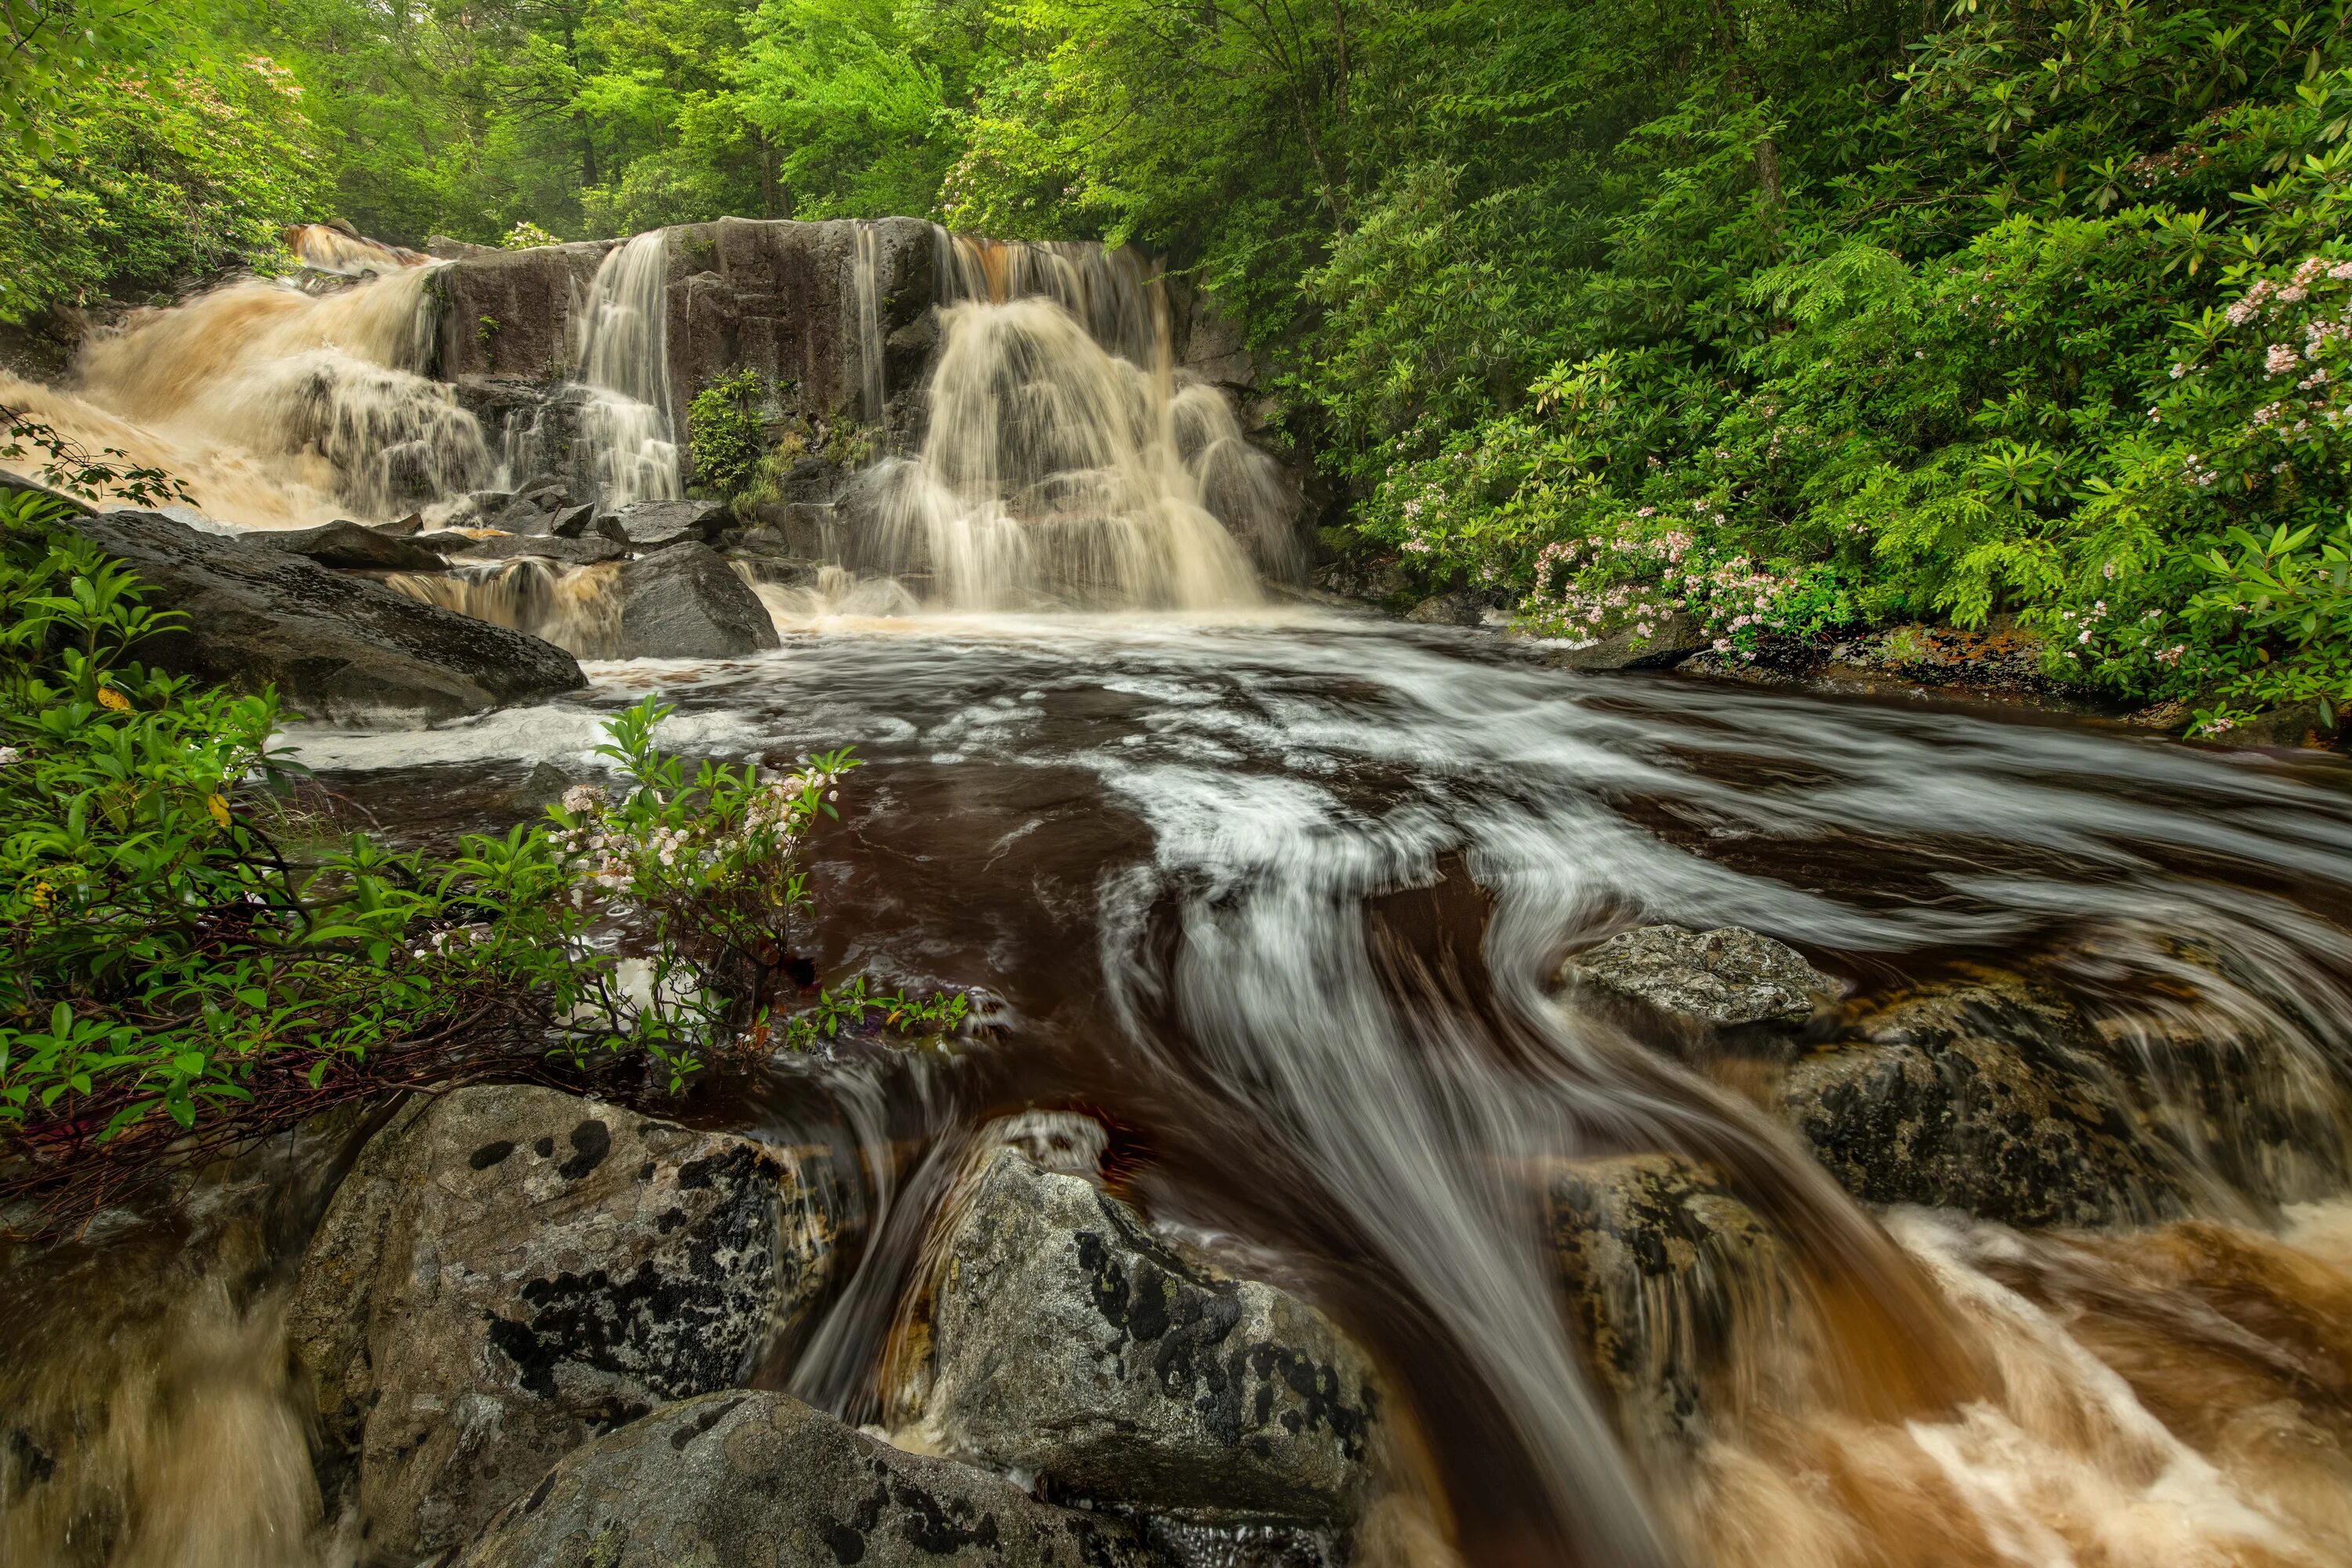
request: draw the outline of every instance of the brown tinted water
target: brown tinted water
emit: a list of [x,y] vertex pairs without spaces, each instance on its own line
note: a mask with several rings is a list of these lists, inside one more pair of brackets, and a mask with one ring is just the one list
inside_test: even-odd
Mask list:
[[[866,1260],[808,1342],[781,1349],[763,1376],[862,1422],[886,1415],[874,1371],[958,1138],[1023,1104],[1084,1107],[1110,1123],[1118,1177],[1160,1223],[1218,1242],[1324,1303],[1378,1352],[1427,1457],[1428,1510],[1465,1562],[2292,1563],[2351,1562],[2352,1206],[2341,1202],[2352,878],[2352,776],[2336,761],[2211,753],[2070,724],[1803,699],[1665,678],[1580,678],[1490,638],[1300,612],[1237,619],[842,617],[791,626],[781,651],[734,663],[602,665],[587,698],[415,736],[300,735],[325,779],[400,832],[432,838],[524,816],[516,793],[535,763],[589,773],[601,716],[651,689],[680,706],[666,734],[678,750],[771,762],[853,741],[869,760],[815,851],[824,977],[985,989],[993,1028],[947,1062],[864,1050],[779,1065],[774,1085],[722,1114],[746,1126],[866,1151]],[[2173,1135],[2165,1152],[2195,1210],[2115,1234],[2042,1237],[1912,1210],[1876,1219],[1847,1199],[1751,1097],[1759,1086],[1549,995],[1562,954],[1635,921],[1747,925],[1789,941],[1867,996],[1989,961],[2035,973],[2142,1053],[2136,1100]],[[1718,1281],[1739,1306],[1696,1436],[1669,1443],[1624,1426],[1589,1383],[1561,1298],[1537,1173],[1568,1158],[1662,1149],[1710,1161],[1782,1241],[1764,1277]],[[2294,1113],[2298,1150],[2263,1153],[2181,1063],[2225,1034],[2239,1101]],[[1398,1561],[1444,1560],[1409,1531]]]

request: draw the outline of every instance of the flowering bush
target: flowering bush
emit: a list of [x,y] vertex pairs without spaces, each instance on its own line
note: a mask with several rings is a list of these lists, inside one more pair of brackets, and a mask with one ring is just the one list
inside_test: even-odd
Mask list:
[[394,852],[362,834],[337,836],[296,804],[299,771],[272,748],[281,716],[274,697],[211,689],[141,667],[129,654],[174,618],[143,607],[132,575],[55,522],[57,503],[17,491],[0,495],[0,1197],[44,1192],[54,1205],[94,1197],[173,1157],[212,1153],[355,1097],[489,1077],[576,1075],[646,1059],[670,1090],[714,1057],[803,1047],[869,1021],[908,1038],[939,1037],[963,1017],[963,999],[869,995],[862,984],[805,1003],[793,939],[812,910],[797,857],[855,760],[836,752],[779,779],[707,763],[693,773],[653,743],[662,708],[642,703],[610,724],[622,792],[577,788],[545,823],[466,839],[446,861]]

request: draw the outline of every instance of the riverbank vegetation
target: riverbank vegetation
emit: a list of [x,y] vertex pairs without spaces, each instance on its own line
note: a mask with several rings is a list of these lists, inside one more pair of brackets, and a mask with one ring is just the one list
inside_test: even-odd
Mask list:
[[199,1158],[360,1098],[485,1079],[621,1077],[672,1093],[713,1058],[812,1047],[848,1027],[923,1038],[954,1027],[964,999],[869,994],[863,983],[820,994],[796,946],[814,911],[798,858],[856,759],[836,752],[778,774],[706,762],[692,769],[655,742],[664,708],[650,698],[608,724],[612,785],[577,784],[542,823],[466,837],[447,857],[401,850],[341,826],[286,751],[276,698],[207,688],[140,664],[134,654],[170,636],[175,617],[146,607],[136,578],[60,523],[63,509],[26,491],[0,492],[0,1200],[27,1196],[77,1212],[169,1159]]
[[[1280,376],[1290,434],[1332,481],[1332,545],[1399,556],[1424,585],[1485,589],[1538,627],[1572,636],[1691,614],[1725,649],[1896,618],[2020,619],[2044,634],[2054,674],[2124,699],[2185,698],[2215,731],[2265,705],[2352,701],[2352,455],[2345,445],[2352,247],[2341,235],[2352,155],[2352,7],[2263,0],[1663,0],[1648,8],[1349,0],[1305,7],[1164,0],[604,0],[379,8],[307,0],[256,22],[222,16],[199,27],[211,64],[142,65],[144,100],[103,68],[34,114],[80,131],[9,155],[74,200],[100,203],[121,138],[235,166],[122,155],[146,177],[210,196],[238,236],[324,199],[363,228],[412,243],[436,230],[489,244],[530,223],[565,237],[721,216],[926,216],[997,236],[1139,241],[1215,294]],[[237,71],[237,142],[187,138],[216,81]],[[12,307],[81,287],[88,266],[58,258]],[[29,231],[0,233],[0,253],[29,255]]]

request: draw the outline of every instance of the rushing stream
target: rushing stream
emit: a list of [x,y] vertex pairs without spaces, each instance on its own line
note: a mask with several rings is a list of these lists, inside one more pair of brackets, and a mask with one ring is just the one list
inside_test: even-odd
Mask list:
[[[1278,477],[1221,393],[1173,371],[1165,294],[1127,258],[941,237],[941,336],[920,441],[858,475],[834,559],[761,586],[783,647],[737,661],[598,663],[586,696],[415,733],[298,730],[300,759],[394,838],[431,843],[530,816],[548,776],[592,777],[603,719],[652,689],[672,700],[671,749],[770,763],[849,743],[867,759],[813,850],[821,978],[975,991],[985,1026],[946,1057],[859,1047],[778,1063],[752,1090],[689,1111],[782,1142],[831,1143],[866,1181],[848,1226],[859,1261],[809,1332],[769,1355],[759,1379],[883,1432],[907,1421],[886,1368],[920,1246],[966,1142],[994,1117],[1033,1107],[1084,1110],[1108,1130],[1108,1175],[1160,1225],[1320,1302],[1376,1354],[1395,1402],[1391,1499],[1355,1542],[1362,1565],[2352,1565],[2352,776],[2337,760],[2217,754],[2070,721],[1815,699],[1676,678],[1568,674],[1526,642],[1259,603],[1297,548]],[[94,1231],[0,1293],[0,1562],[42,1567],[328,1568],[354,1561],[350,1522],[324,1519],[276,1314],[325,1171],[296,1149],[257,1226],[211,1189],[174,1225]],[[1557,989],[1562,959],[1625,926],[1747,926],[1789,942],[1850,987],[1848,1022],[1910,988],[1998,968],[2064,997],[2095,1025],[2123,1101],[2158,1135],[2118,1229],[2032,1232],[1852,1199],[1778,1116],[1786,1058],[1707,1050]],[[331,247],[338,268],[387,275],[331,294],[245,283],[139,322],[86,355],[80,394],[0,386],[73,431],[194,468],[209,494],[278,524],[463,489],[493,469],[480,429],[418,369],[424,268],[404,253]],[[1665,1413],[1623,1409],[1591,1377],[1560,1279],[1561,1184],[1618,1156],[1699,1161],[1760,1221],[1757,1244],[1660,1273],[1626,1336],[1637,1382],[1680,1391]],[[654,234],[604,256],[572,344],[604,501],[677,494],[677,401],[662,367],[666,241]],[[595,651],[617,621],[620,568],[528,563],[394,585]],[[853,300],[865,416],[886,406],[872,234],[859,233]],[[79,1440],[61,1462],[9,1421]]]
[[[586,770],[600,712],[655,688],[679,704],[671,743],[755,759],[855,740],[871,761],[820,851],[824,973],[987,989],[1002,999],[999,1037],[937,1073],[894,1069],[884,1093],[866,1059],[806,1067],[867,1139],[941,1139],[1018,1102],[1087,1105],[1124,1131],[1155,1215],[1262,1247],[1378,1349],[1411,1403],[1467,1561],[2289,1563],[2347,1561],[2345,1374],[2352,1372],[2352,1221],[2328,1199],[2343,1151],[2311,1149],[2316,1169],[2250,1177],[2221,1118],[2210,1145],[2186,1148],[2207,1217],[2115,1241],[2037,1239],[1914,1212],[1893,1216],[1892,1242],[1743,1098],[1737,1077],[1695,1070],[1547,999],[1562,952],[1634,921],[1744,924],[1785,939],[1871,993],[1974,959],[2029,966],[2123,1029],[2184,1007],[2252,1042],[2238,1093],[2304,1096],[2337,1139],[2352,973],[2352,779],[2332,763],[2294,764],[1966,714],[1824,703],[1667,679],[1579,679],[1513,655],[1488,638],[1299,613],[1238,621],[919,618],[806,623],[778,653],[735,664],[601,666],[594,698],[419,736],[303,736],[330,783],[426,834],[493,822],[532,763]],[[1563,1329],[1537,1190],[1549,1161],[1662,1148],[1714,1160],[1789,1240],[1802,1277],[1752,1347],[1755,1412],[1725,1411],[1704,1453],[1622,1457]],[[792,1386],[864,1420],[877,1414],[869,1374],[896,1289],[865,1279],[790,1376]],[[2221,958],[2217,972],[2186,963],[2166,938],[2188,932]],[[919,1229],[920,1202],[901,1201],[891,1223]]]

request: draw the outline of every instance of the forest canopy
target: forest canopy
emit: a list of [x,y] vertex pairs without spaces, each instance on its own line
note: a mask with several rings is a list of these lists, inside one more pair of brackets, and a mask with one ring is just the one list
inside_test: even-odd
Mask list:
[[996,236],[1136,241],[1212,290],[1281,376],[1287,434],[1328,478],[1335,548],[1395,552],[1423,584],[1490,592],[1532,625],[1566,634],[1690,616],[1726,650],[1903,617],[2038,626],[2068,679],[2132,698],[2180,697],[2217,730],[2269,703],[2352,701],[2352,538],[2344,378],[2352,369],[2352,250],[2342,233],[2352,161],[2352,0],[1658,0],[1528,5],[1497,0],[295,0],[247,10],[215,0],[0,0],[13,33],[8,97],[0,314],[16,319],[106,289],[131,293],[241,258],[267,266],[276,224],[331,212],[387,240],[606,236],[722,216],[920,216]]

